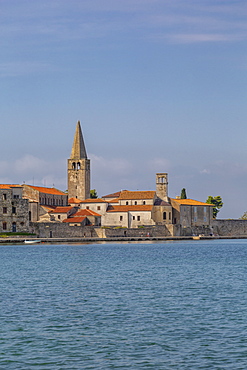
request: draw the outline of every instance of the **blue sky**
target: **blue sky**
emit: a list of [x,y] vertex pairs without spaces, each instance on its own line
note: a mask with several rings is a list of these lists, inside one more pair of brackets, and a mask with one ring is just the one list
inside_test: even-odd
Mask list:
[[0,50],[1,132],[0,183],[27,183],[39,185],[54,186],[62,190],[67,188],[66,166],[70,153],[77,119],[81,121],[86,146],[92,169],[92,186],[101,195],[122,189],[155,189],[155,172],[169,172],[169,194],[172,198],[180,194],[182,187],[186,188],[188,197],[203,201],[209,196],[222,195],[224,205],[219,214],[219,218],[239,218],[247,209],[247,127],[246,123],[247,105],[247,44],[247,5],[246,1],[174,0],[45,0],[41,2],[20,0],[0,0]]

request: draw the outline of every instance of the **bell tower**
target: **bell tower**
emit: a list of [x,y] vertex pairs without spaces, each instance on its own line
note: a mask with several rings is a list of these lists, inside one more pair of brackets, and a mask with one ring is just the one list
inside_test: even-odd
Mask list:
[[90,160],[88,159],[84,142],[81,128],[80,121],[78,121],[76,127],[72,149],[70,159],[68,159],[68,170],[67,168],[68,176],[68,198],[77,198],[83,200],[90,198]]
[[156,193],[159,198],[167,202],[168,202],[168,174],[166,173],[156,173]]

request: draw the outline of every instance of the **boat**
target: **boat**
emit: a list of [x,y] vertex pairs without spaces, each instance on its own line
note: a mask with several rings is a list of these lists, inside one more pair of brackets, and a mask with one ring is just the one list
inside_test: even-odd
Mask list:
[[24,243],[27,244],[34,244],[41,243],[41,240],[25,240]]
[[200,240],[202,238],[199,236],[193,236],[193,238],[192,236],[193,240]]

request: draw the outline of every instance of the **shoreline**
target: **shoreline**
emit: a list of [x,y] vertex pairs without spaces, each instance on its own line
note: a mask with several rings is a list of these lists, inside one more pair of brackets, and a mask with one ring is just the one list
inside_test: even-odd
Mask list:
[[[191,240],[195,241],[202,240],[208,240],[231,239],[247,239],[247,236],[243,236],[239,235],[240,236],[202,236],[198,237],[188,236],[179,236],[163,237],[159,237],[155,236],[155,237],[150,236],[142,237],[107,237],[109,238],[91,237],[57,238],[32,238],[14,237],[0,238],[0,244],[24,244],[26,240],[37,240],[40,242],[38,244],[42,243],[53,244],[76,243],[86,244],[98,242],[100,243],[105,242],[129,242],[136,241],[140,242],[145,241],[174,241]],[[34,245],[35,244],[29,244]]]

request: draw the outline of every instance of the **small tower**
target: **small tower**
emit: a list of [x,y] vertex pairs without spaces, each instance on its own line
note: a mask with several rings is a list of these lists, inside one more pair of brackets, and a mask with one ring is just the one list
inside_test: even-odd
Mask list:
[[168,198],[168,174],[166,173],[157,173],[156,176],[156,193],[159,198],[167,202],[169,201]]
[[87,157],[87,155],[80,125],[80,121],[78,121],[76,128],[70,159],[68,159],[68,198],[73,198],[71,197],[77,198],[81,200],[86,200],[84,199],[90,198],[90,161]]

